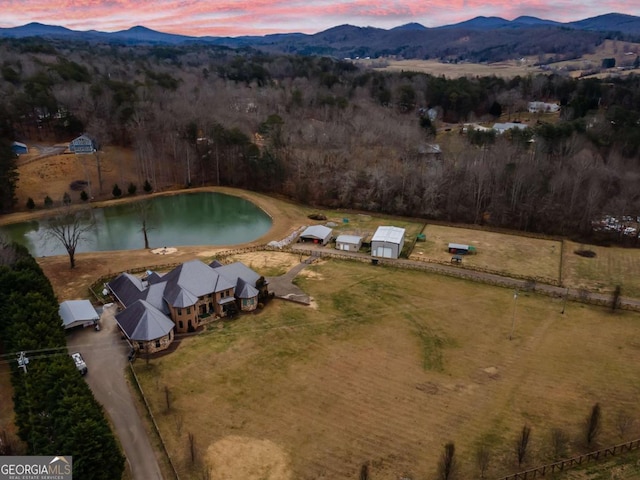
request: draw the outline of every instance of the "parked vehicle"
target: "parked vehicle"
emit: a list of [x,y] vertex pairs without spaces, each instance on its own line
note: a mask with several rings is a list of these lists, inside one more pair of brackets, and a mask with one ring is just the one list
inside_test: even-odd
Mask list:
[[86,364],[82,356],[79,352],[76,352],[71,354],[72,359],[73,359],[76,366],[76,367],[81,374],[84,375],[88,372],[88,369]]

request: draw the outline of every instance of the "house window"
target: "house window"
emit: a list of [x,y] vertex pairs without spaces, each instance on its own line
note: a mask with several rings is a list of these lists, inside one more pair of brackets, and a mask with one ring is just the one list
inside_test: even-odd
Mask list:
[[159,339],[158,338],[155,342],[155,344],[156,348],[160,348],[161,344],[161,343]]
[[182,315],[182,310],[183,309],[179,308],[177,309],[178,315]]
[[138,342],[138,346],[140,350],[144,350],[145,348],[145,346],[143,342]]
[[183,329],[183,321],[179,321],[178,324],[179,324],[179,328],[182,329]]
[[191,314],[191,308],[189,307],[187,307],[186,312],[187,315]]

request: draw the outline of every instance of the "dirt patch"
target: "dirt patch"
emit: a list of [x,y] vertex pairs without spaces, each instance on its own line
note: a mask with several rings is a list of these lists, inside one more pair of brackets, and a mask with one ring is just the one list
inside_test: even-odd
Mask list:
[[289,459],[287,453],[272,441],[239,436],[228,436],[210,446],[207,450],[206,459],[212,480],[288,480],[292,478]]

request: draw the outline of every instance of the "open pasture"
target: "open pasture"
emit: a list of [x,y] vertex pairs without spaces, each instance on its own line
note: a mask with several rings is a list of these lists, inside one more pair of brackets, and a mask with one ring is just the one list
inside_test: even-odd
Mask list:
[[[612,292],[616,285],[620,285],[622,290],[622,297],[640,298],[640,249],[636,249],[616,247],[605,247],[579,244],[574,242],[566,241],[563,265],[563,280],[566,285],[577,288],[584,288],[592,291],[605,293]],[[591,250],[597,255],[592,258],[586,258],[575,254],[575,250]]]
[[516,76],[527,76],[545,72],[538,67],[534,66],[535,60],[521,61],[513,60],[488,64],[466,63],[444,63],[437,60],[422,60],[410,59],[406,60],[376,59],[361,59],[356,61],[357,64],[380,70],[395,71],[411,71],[449,78],[484,76],[495,76],[503,78],[512,78]]
[[440,262],[449,262],[452,256],[447,249],[449,243],[467,244],[476,248],[476,253],[463,256],[462,266],[487,270],[503,274],[542,280],[546,279],[549,283],[558,281],[559,277],[561,253],[561,242],[554,240],[535,238],[491,232],[477,229],[471,229],[428,224],[424,231],[426,242],[417,242],[412,252],[411,259],[420,260],[430,260]]
[[[443,444],[454,441],[463,479],[478,477],[473,454],[478,443],[486,443],[492,451],[489,479],[517,470],[514,451],[515,438],[525,423],[532,428],[529,466],[549,461],[551,428],[562,428],[569,434],[571,452],[582,451],[580,428],[594,403],[600,402],[603,412],[601,446],[621,441],[614,421],[620,411],[639,419],[640,381],[634,366],[640,352],[637,336],[638,313],[626,312],[611,314],[606,310],[570,303],[561,316],[561,301],[522,293],[515,304],[511,290],[413,271],[335,260],[317,263],[304,269],[295,282],[316,300],[317,310],[275,299],[257,314],[215,324],[199,336],[182,338],[174,353],[134,364],[171,456],[182,477],[239,480],[357,479],[361,464],[369,462],[371,478],[383,480],[434,478]],[[640,422],[636,421],[626,438],[638,437]]]

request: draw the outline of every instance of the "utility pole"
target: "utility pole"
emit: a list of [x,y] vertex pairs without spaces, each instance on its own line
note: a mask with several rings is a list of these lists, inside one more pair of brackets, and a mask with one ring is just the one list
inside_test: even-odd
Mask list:
[[19,367],[23,369],[24,373],[27,373],[27,366],[29,362],[29,358],[25,356],[25,352],[23,350],[19,355],[17,360]]
[[516,310],[518,295],[518,291],[516,290],[513,295],[514,301],[513,309],[512,322],[511,331],[509,336],[509,340],[512,340],[515,326]]

